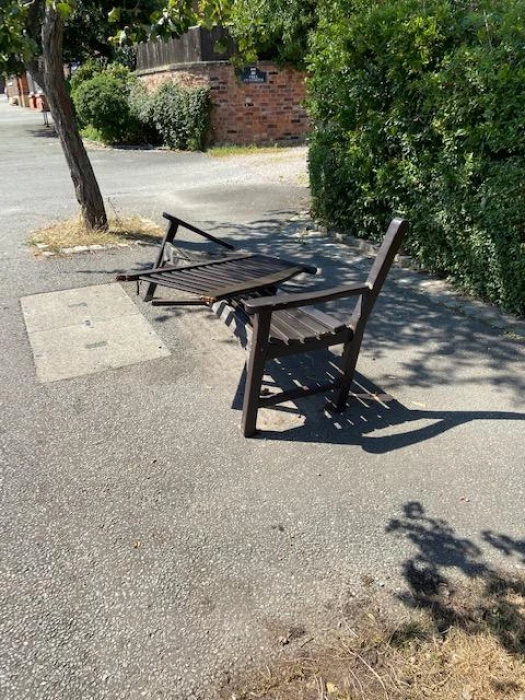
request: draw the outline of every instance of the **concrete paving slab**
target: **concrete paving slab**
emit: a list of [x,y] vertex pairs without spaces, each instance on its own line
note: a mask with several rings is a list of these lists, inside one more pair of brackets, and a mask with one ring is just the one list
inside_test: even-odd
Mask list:
[[22,298],[21,302],[28,333],[92,322],[139,314],[139,310],[119,284],[105,284],[88,287],[84,287],[57,292],[34,295]]
[[93,373],[168,356],[170,352],[162,342],[149,323],[118,284],[109,284],[24,297],[21,301],[24,317],[35,362],[37,377],[40,382],[51,382]]

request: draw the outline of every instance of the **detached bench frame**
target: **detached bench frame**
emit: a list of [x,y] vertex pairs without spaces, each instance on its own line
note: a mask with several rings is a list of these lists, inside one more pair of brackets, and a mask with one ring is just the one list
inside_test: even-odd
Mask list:
[[[137,281],[137,294],[141,280],[149,283],[143,300],[157,306],[179,306],[202,305],[210,306],[220,300],[226,299],[231,300],[258,294],[272,294],[276,292],[278,285],[302,273],[316,274],[317,270],[314,266],[284,259],[237,250],[230,244],[170,214],[163,213],[169,224],[158,254],[152,268],[139,272],[134,272],[117,275],[117,281]],[[189,230],[222,247],[228,252],[200,252],[188,251],[173,243],[179,227]],[[153,299],[157,286],[162,286],[186,292],[197,298],[169,300]],[[175,252],[173,259],[168,262],[169,252]]]
[[[222,240],[164,211],[162,215],[169,223],[165,235],[162,241],[160,250],[153,266],[153,269],[165,268],[164,261],[165,250],[167,245],[172,244],[180,227],[184,228],[216,244],[229,251],[234,251],[235,249],[233,245]],[[143,301],[152,301],[156,289],[158,284],[150,281]],[[189,255],[186,262],[191,263],[193,258]],[[204,302],[195,301],[194,304],[201,304]],[[158,302],[154,305],[160,305]],[[147,272],[151,273],[152,269]]]
[[[242,432],[245,437],[255,436],[258,410],[279,403],[333,390],[335,394],[328,406],[333,410],[340,411],[345,408],[354,376],[366,324],[408,228],[408,222],[400,217],[392,220],[365,282],[302,293],[275,293],[278,284],[302,272],[316,273],[316,267],[280,261],[290,272],[286,278],[281,274],[262,276],[251,286],[242,283],[219,289],[219,293],[201,295],[199,300],[153,300],[158,284],[182,289],[173,279],[194,272],[201,279],[218,265],[227,264],[253,256],[236,251],[232,245],[174,216],[164,213],[169,225],[153,268],[144,272],[118,275],[117,281],[148,281],[148,286],[144,299],[155,305],[187,305],[202,304],[211,306],[219,299],[223,299],[235,309],[244,311],[243,315],[253,330],[247,364],[247,377],[243,403]],[[261,396],[261,387],[267,361],[287,355],[306,353],[342,344],[343,348],[338,377],[332,382],[312,387],[300,387],[268,396]],[[220,246],[230,252],[205,256],[180,253],[175,265],[166,264],[165,252],[167,244],[173,244],[179,226],[191,231]],[[356,297],[356,303],[352,314],[346,323],[324,313],[313,306],[349,297]],[[173,273],[172,280],[164,279],[169,273]]]

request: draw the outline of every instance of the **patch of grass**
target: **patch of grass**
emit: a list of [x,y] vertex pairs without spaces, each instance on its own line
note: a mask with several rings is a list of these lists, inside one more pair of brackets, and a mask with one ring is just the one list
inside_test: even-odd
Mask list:
[[86,126],[81,130],[81,134],[83,138],[99,143],[106,144],[100,133],[97,129],[91,126]]
[[303,173],[299,173],[297,176],[297,184],[301,186],[308,187],[309,185],[309,176],[307,172]]
[[221,689],[221,697],[228,700],[439,700],[523,700],[525,696],[525,579],[493,574],[438,596],[433,607],[415,609],[388,615],[371,599],[360,601],[347,612],[338,630],[327,634],[323,639],[296,651],[251,676],[240,678]]
[[63,249],[75,246],[105,245],[119,243],[127,243],[140,241],[146,243],[157,243],[164,233],[162,228],[153,222],[136,216],[122,218],[118,217],[110,219],[108,231],[86,229],[80,217],[73,218],[66,220],[52,222],[32,232],[28,244],[37,256],[45,251],[60,253]]
[[254,155],[268,153],[274,153],[285,148],[289,148],[289,146],[274,145],[270,146],[258,146],[253,144],[244,146],[236,145],[226,145],[211,147],[207,152],[211,157],[219,158],[242,155]]

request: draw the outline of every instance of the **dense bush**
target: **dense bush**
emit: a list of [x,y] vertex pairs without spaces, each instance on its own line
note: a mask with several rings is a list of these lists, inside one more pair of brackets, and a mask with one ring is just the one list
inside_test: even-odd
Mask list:
[[134,144],[161,144],[171,148],[186,150],[201,150],[205,148],[210,125],[211,103],[208,87],[181,87],[169,82],[162,84],[152,95],[148,94],[143,85],[125,66],[115,64],[105,67],[102,62],[90,61],[77,70],[71,80],[71,93],[80,125],[84,132],[107,143]]
[[117,64],[100,70],[98,65],[93,62],[72,77],[71,92],[77,115],[81,128],[88,128],[96,131],[102,141],[109,143],[136,143],[142,141],[142,126],[137,116],[132,110],[130,100],[130,94],[133,84],[136,80],[127,68]]
[[70,89],[72,94],[77,90],[82,83],[93,78],[96,75],[104,71],[106,65],[105,61],[93,59],[90,59],[78,67],[73,73],[69,81]]
[[129,96],[129,105],[131,113],[138,121],[141,126],[141,142],[153,145],[162,145],[162,140],[153,120],[153,98],[147,91],[144,85],[140,80],[135,80],[130,87]]
[[314,207],[320,216],[355,233],[379,238],[393,212],[407,216],[412,226],[407,247],[428,269],[449,276],[464,288],[517,313],[525,313],[525,131],[522,120],[525,110],[525,0],[398,0],[386,3],[379,0],[338,0],[321,5],[321,18],[312,45],[310,93],[314,130],[309,154]]
[[166,82],[160,86],[152,98],[150,113],[152,119],[164,145],[170,148],[185,150],[201,150],[205,148],[210,125],[211,102],[208,88],[204,87],[183,88],[170,82]]

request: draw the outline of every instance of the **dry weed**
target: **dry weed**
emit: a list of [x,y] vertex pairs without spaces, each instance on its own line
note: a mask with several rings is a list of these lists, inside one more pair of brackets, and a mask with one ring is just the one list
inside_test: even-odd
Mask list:
[[264,671],[222,689],[222,697],[229,700],[508,700],[525,700],[525,584],[523,580],[492,573],[488,576],[448,592],[432,606],[414,609],[404,613],[404,619],[393,619],[370,600],[363,601],[362,606],[353,606],[344,622],[346,627],[286,659],[282,659]]
[[66,220],[52,222],[32,232],[28,243],[36,255],[40,254],[45,251],[60,253],[63,249],[78,246],[105,245],[119,243],[141,242],[150,243],[157,242],[163,235],[163,229],[153,222],[136,216],[122,218],[118,217],[110,218],[108,230],[90,230],[85,227],[80,217],[76,217]]

